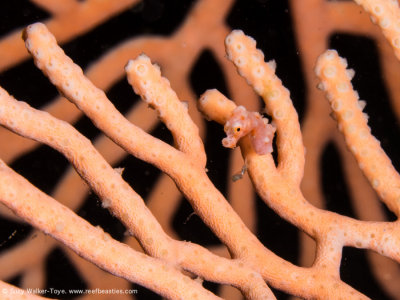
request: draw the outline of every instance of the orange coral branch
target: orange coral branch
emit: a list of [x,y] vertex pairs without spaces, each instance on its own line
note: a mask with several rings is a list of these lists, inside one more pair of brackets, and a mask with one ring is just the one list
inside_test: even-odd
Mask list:
[[[74,165],[77,170],[103,200],[103,206],[109,209],[122,220],[127,227],[140,241],[143,247],[154,256],[166,259],[208,279],[233,285],[239,288],[251,299],[262,299],[266,297],[273,297],[260,276],[240,264],[216,257],[201,248],[191,244],[175,245],[164,234],[145,206],[139,196],[135,193],[120,179],[120,175],[109,167],[108,165],[87,140],[78,134],[71,126],[52,117],[46,113],[33,110],[25,104],[13,100],[4,90],[1,99],[4,107],[2,123],[14,131],[26,136],[48,144],[62,152]],[[48,64],[52,71],[60,72],[60,66],[64,66],[61,70],[67,75],[66,68],[73,68],[79,77],[80,72],[77,66],[69,63],[69,57],[52,55]],[[46,30],[42,24],[33,25],[27,29],[27,44],[36,57],[42,58],[41,48],[32,37],[34,30]],[[70,87],[78,82],[71,79],[72,75],[66,78],[54,79],[56,83],[61,84],[65,94],[77,96],[75,88]],[[218,271],[211,271],[198,257],[203,257],[204,261],[215,262],[219,267]],[[89,82],[89,87],[102,97],[103,93],[96,89]],[[40,36],[48,41],[53,38],[50,34]],[[89,102],[89,96],[85,93],[80,96]],[[193,252],[197,253],[197,258],[194,262],[191,257]],[[165,144],[166,154],[171,151],[169,146]],[[108,105],[111,112],[110,103],[104,101],[103,104]],[[42,61],[38,60],[37,64],[42,67]],[[150,136],[151,141],[158,141]],[[180,257],[174,254],[180,252]],[[54,48],[50,50],[62,50]],[[132,211],[132,205],[136,208]],[[249,275],[252,280],[248,281]],[[84,82],[85,78],[79,82]]]
[[188,103],[180,102],[175,92],[171,89],[169,81],[165,77],[161,77],[161,73],[158,66],[152,65],[149,58],[144,55],[140,55],[137,59],[129,61],[125,69],[127,73],[127,77],[129,82],[133,87],[136,93],[140,95],[148,104],[157,110],[160,119],[172,133],[178,149],[192,157],[198,162],[200,166],[205,167],[206,160],[203,143],[200,138],[198,128],[193,122],[188,113]]
[[[183,297],[184,299],[199,297],[203,299],[220,299],[204,289],[201,286],[159,260],[146,256],[133,250],[127,246],[114,240],[100,228],[95,228],[67,208],[34,187],[25,179],[14,172],[0,160],[0,174],[2,178],[0,185],[0,200],[18,215],[41,230],[66,244],[83,257],[95,263],[100,267],[112,273],[148,287],[169,298]],[[25,201],[26,197],[30,201]]]
[[276,66],[274,61],[265,64],[263,53],[255,48],[255,42],[252,38],[247,37],[240,31],[233,31],[226,39],[226,46],[228,57],[236,66],[239,72],[253,87],[257,93],[263,97],[266,107],[266,112],[272,116],[273,121],[277,128],[277,145],[279,157],[278,169],[287,178],[294,181],[295,184],[299,183],[302,177],[304,166],[304,147],[301,138],[301,134],[297,114],[291,103],[289,92],[282,84],[280,80],[274,75]]
[[[140,196],[133,191],[126,182],[122,180],[120,174],[110,167],[89,142],[68,124],[52,117],[46,113],[32,109],[25,103],[16,101],[9,96],[5,90],[1,90],[0,103],[2,107],[0,122],[17,133],[50,145],[64,154],[72,163],[78,172],[89,184],[102,200],[104,208],[107,208],[124,223],[128,230],[138,239],[145,250],[153,256],[165,259],[174,265],[179,265],[207,279],[223,283],[231,284],[239,288],[251,299],[263,299],[265,294],[272,294],[265,285],[261,277],[238,263],[229,261],[213,255],[203,248],[190,243],[181,243],[172,241],[163,231],[157,221],[144,204]],[[217,271],[211,270],[203,261],[213,262],[220,267]],[[249,272],[253,281],[247,282]],[[192,253],[196,253],[196,261],[192,257]],[[9,202],[5,202],[6,206],[10,206]]]
[[[48,9],[53,10],[57,10],[56,16],[45,23],[57,37],[61,43],[69,40],[73,37],[87,31],[95,26],[126,8],[138,2],[138,0],[122,0],[117,2],[110,0],[105,1],[101,0],[88,0],[76,5],[76,9],[71,9],[66,5],[67,9],[62,13],[58,14],[62,7],[55,8],[48,2],[45,4]],[[29,56],[23,44],[20,39],[21,34],[21,30],[16,30],[5,37],[0,43],[0,71],[10,67]],[[71,22],[71,20],[76,20],[76,22]]]
[[348,147],[357,159],[360,168],[368,178],[372,186],[378,193],[387,206],[399,217],[400,211],[400,176],[393,167],[390,160],[383,151],[378,140],[373,137],[367,124],[368,116],[361,112],[367,103],[359,99],[358,95],[353,89],[350,81],[354,75],[354,70],[346,70],[347,62],[343,59],[339,58],[336,51],[331,50],[321,55],[317,63],[316,72],[321,81],[320,88],[325,91],[335,114],[339,128],[345,136]]
[[393,48],[394,52],[398,59],[400,59],[400,18],[400,11],[399,4],[397,0],[387,0],[383,1],[367,0],[355,0],[356,3],[360,5],[371,15],[371,19],[373,22],[378,24],[382,31],[382,32]]
[[[270,154],[260,156],[246,137],[240,142],[247,169],[260,196],[281,216],[312,236],[317,242],[316,258],[311,268],[301,268],[288,263],[265,248],[244,224],[207,177],[204,168],[206,160],[201,138],[203,132],[191,120],[185,106],[166,81],[143,55],[129,64],[128,77],[136,91],[155,108],[174,136],[177,149],[159,141],[124,119],[116,110],[101,90],[85,78],[79,67],[66,57],[45,28],[37,24],[28,29],[26,43],[36,62],[62,92],[90,116],[99,127],[124,148],[138,157],[152,163],[171,176],[193,206],[196,212],[227,246],[234,259],[221,259],[195,244],[173,241],[165,234],[152,214],[148,212],[141,198],[132,191],[124,194],[125,183],[77,132],[69,129],[58,131],[62,123],[13,100],[3,90],[2,99],[4,109],[2,123],[19,133],[39,139],[64,152],[95,191],[101,195],[106,206],[110,206],[123,222],[139,240],[147,252],[168,265],[179,275],[182,268],[203,278],[237,287],[250,299],[274,298],[263,281],[297,296],[319,298],[364,298],[362,295],[342,282],[339,277],[342,246],[372,249],[399,262],[399,222],[361,222],[316,208],[308,203],[299,188],[304,166],[304,154],[299,124],[289,94],[275,74],[275,63],[263,63],[263,54],[256,49],[254,41],[235,30],[227,39],[227,52],[239,71],[265,100],[266,108],[278,129],[278,167]],[[170,66],[184,60],[184,67],[174,72],[185,76],[193,56],[184,54],[186,46],[194,56],[206,45],[214,51],[223,66],[221,51],[214,40],[228,32],[227,26],[221,24],[232,1],[221,1],[221,6],[212,1],[199,1],[192,16],[173,37],[176,44],[169,43],[166,39],[142,40],[121,46],[117,52],[127,58],[142,45],[147,52],[147,45],[164,45],[168,53],[180,52],[183,56],[160,55],[160,62]],[[375,172],[378,167],[365,168],[366,161],[359,159],[371,182],[391,209],[398,213],[397,194],[398,176],[372,136],[368,135],[367,140],[377,159],[387,165],[387,173]],[[200,107],[209,118],[226,125],[237,106],[215,90],[205,93],[200,102]],[[349,117],[348,110],[355,111],[353,98],[344,113],[334,105],[340,126],[368,129],[359,111]],[[334,24],[339,18],[332,13],[332,9],[340,7],[350,15],[354,13],[354,5],[333,3],[313,6]],[[75,4],[68,2],[64,8],[52,6],[52,2],[35,0],[54,13],[62,15],[63,11],[76,10]],[[152,77],[136,76],[131,66],[138,62],[145,65]],[[319,72],[326,81],[322,86],[328,89],[332,81],[332,69]],[[349,144],[355,153],[360,142],[344,129]],[[248,92],[242,92],[242,85],[233,85],[234,94],[246,98]],[[331,133],[316,141],[319,147],[336,136]],[[371,10],[379,17],[387,8],[374,5]],[[336,27],[328,25],[321,30],[320,39]],[[27,283],[37,269],[33,265],[31,271],[24,274]],[[188,96],[191,92],[176,79],[171,81],[176,83]],[[383,28],[393,23],[383,17],[378,21]],[[209,23],[204,16],[204,10],[215,14]],[[332,127],[322,119],[321,133]],[[315,38],[316,50],[321,51],[324,43]],[[153,223],[140,224],[141,213]],[[192,24],[203,24],[210,32],[211,38],[204,36],[204,27]],[[188,107],[196,121],[199,115],[194,112],[194,104]],[[194,32],[200,37],[198,41],[187,39]],[[355,19],[353,23],[365,25],[365,19]],[[389,34],[391,43],[396,47],[396,37]],[[247,116],[260,116],[255,112],[250,113],[242,109]],[[329,100],[337,96],[335,90],[329,94]],[[40,126],[47,123],[47,130],[41,132]],[[369,32],[364,26],[355,32]],[[163,187],[172,185],[162,179]],[[125,200],[131,204],[118,207]],[[30,112],[36,116],[31,120],[28,116]],[[99,166],[105,166],[106,171],[99,170]],[[179,197],[177,193],[171,195],[172,199]],[[356,95],[350,90],[350,98]],[[361,121],[352,124],[355,119]]]

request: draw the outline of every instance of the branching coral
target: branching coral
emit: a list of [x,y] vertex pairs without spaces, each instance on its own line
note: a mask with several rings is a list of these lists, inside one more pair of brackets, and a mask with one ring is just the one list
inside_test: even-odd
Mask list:
[[[266,109],[276,128],[277,164],[269,152],[256,150],[258,137],[242,136],[239,143],[246,166],[255,188],[262,199],[281,216],[312,237],[317,243],[316,259],[311,268],[298,267],[284,260],[266,248],[248,228],[207,176],[205,153],[200,131],[189,116],[189,111],[194,106],[180,101],[167,80],[147,56],[141,55],[127,64],[125,68],[130,85],[152,107],[171,132],[175,143],[173,147],[153,137],[127,120],[118,112],[102,90],[95,86],[59,47],[54,37],[42,23],[28,26],[24,34],[25,43],[36,64],[66,98],[72,102],[84,113],[111,139],[129,153],[155,166],[170,176],[204,222],[228,248],[232,258],[223,258],[194,243],[177,241],[167,234],[142,199],[122,178],[120,173],[109,165],[88,140],[68,124],[13,98],[2,88],[0,96],[0,119],[2,125],[21,135],[49,145],[65,155],[80,175],[101,199],[103,207],[109,209],[139,242],[147,256],[113,239],[99,228],[95,228],[63,205],[38,190],[1,162],[0,200],[24,220],[60,241],[85,258],[111,273],[140,284],[168,298],[191,299],[213,299],[218,297],[205,290],[195,277],[237,287],[247,299],[275,299],[267,284],[291,294],[305,298],[330,299],[365,299],[364,295],[341,281],[339,271],[343,246],[371,249],[396,261],[400,259],[399,246],[400,238],[398,222],[370,222],[360,221],[317,208],[307,201],[300,189],[304,168],[304,148],[297,114],[292,104],[289,92],[275,74],[275,63],[265,63],[263,53],[256,49],[255,41],[239,31],[233,31],[226,39],[227,56],[236,66],[239,72],[264,100]],[[398,175],[368,129],[365,116],[361,112],[364,102],[359,102],[349,82],[352,72],[345,70],[346,64],[336,56],[335,52],[329,51],[318,60],[316,72],[321,80],[320,88],[326,91],[340,128],[345,135],[349,147],[358,160],[361,168],[388,207],[398,216],[399,182]],[[237,105],[215,90],[204,93],[199,102],[199,109],[210,119],[226,125],[238,109]],[[384,29],[395,21],[384,17],[385,11],[382,6],[372,7]],[[242,112],[241,116],[257,120],[261,125],[271,126],[256,113]],[[266,143],[272,142],[271,127],[265,127],[271,130],[260,138]],[[387,36],[396,49],[398,38],[389,32]],[[4,289],[10,291],[11,287],[2,283]],[[394,5],[390,11],[398,11],[398,6]]]

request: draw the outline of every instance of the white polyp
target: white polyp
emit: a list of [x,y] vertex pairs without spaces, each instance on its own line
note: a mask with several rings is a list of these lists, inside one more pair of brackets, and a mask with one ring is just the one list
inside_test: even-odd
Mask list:
[[69,88],[71,92],[78,90],[78,88],[76,86],[76,82],[73,80],[72,79],[69,83]]
[[56,52],[58,55],[61,51],[62,54],[64,54],[63,50],[57,47],[53,44],[52,44],[47,48],[48,52],[52,53]]
[[64,223],[58,222],[56,225],[56,231],[59,232],[63,231],[65,227]]
[[360,101],[357,101],[357,107],[362,111],[366,106],[366,101],[362,100],[358,100]]
[[11,119],[12,120],[7,120],[6,123],[8,126],[9,127],[13,128],[15,124],[13,120]]
[[137,64],[135,68],[136,74],[140,76],[142,76],[146,75],[148,68],[145,64]]
[[54,70],[58,69],[56,67],[56,61],[51,58],[48,61],[47,65],[47,69],[51,71]]
[[368,114],[364,113],[362,114],[366,122],[367,120],[368,122],[369,118]]
[[[289,98],[290,98],[290,93],[289,89],[288,89],[285,87],[283,87],[284,95],[286,92],[286,96]],[[290,102],[289,102],[291,105],[291,101],[290,100],[290,99],[288,99]]]
[[32,44],[30,40],[26,40],[25,44],[26,48],[30,51],[32,50]]
[[325,53],[324,58],[327,60],[332,60],[335,56],[335,54],[337,54],[336,50],[329,50]]
[[64,76],[64,77],[68,78],[69,77],[73,77],[74,73],[73,62],[70,63],[72,64],[63,64],[61,65],[62,71],[61,71]]
[[264,60],[264,54],[260,49],[256,49],[256,53],[255,56],[256,54],[259,58],[261,62],[262,61]]
[[254,62],[257,63],[261,62],[261,58],[259,54],[252,54],[251,57]]
[[362,129],[359,134],[359,136],[361,139],[365,139],[369,136],[369,132],[367,130],[363,129]]
[[83,75],[83,72],[82,68],[81,68],[77,65],[73,64],[73,69],[76,74]]
[[225,44],[229,46],[230,45],[232,44],[232,39],[231,35],[228,35],[225,40]]
[[261,66],[257,66],[257,67],[253,69],[253,75],[258,78],[262,77],[264,75],[265,71],[263,67]]
[[240,36],[244,35],[244,32],[243,31],[239,29],[234,29],[236,30],[233,30],[229,36]]
[[336,73],[336,68],[333,66],[329,66],[324,69],[323,73],[327,78],[331,78],[335,77]]
[[255,84],[253,87],[257,94],[260,95],[262,94],[264,89],[263,90],[263,85],[261,84]]
[[244,47],[243,43],[239,42],[237,42],[233,47],[236,52],[239,53],[243,52],[244,48],[245,50],[245,45]]
[[340,111],[341,107],[342,109],[342,104],[341,100],[337,99],[333,101],[332,105],[332,109],[337,112]]
[[383,18],[380,22],[380,26],[385,29],[389,27],[390,25],[390,21],[389,19],[385,17],[386,18]]
[[181,101],[181,103],[186,111],[188,111],[189,107],[189,102],[187,101]]
[[353,69],[346,69],[346,70],[345,72],[349,80],[352,80],[354,78],[355,72]]
[[343,114],[343,119],[346,121],[350,120],[353,116],[353,111],[351,110],[346,110]]
[[39,60],[35,60],[35,65],[36,65],[38,69],[42,69],[43,65],[41,61]]
[[36,50],[35,53],[36,60],[37,59],[41,60],[43,57],[43,52],[39,50]]
[[321,74],[321,68],[322,68],[320,63],[317,63],[317,64],[314,69],[314,72],[319,78]]
[[339,57],[339,61],[340,63],[343,67],[347,68],[348,64],[346,59],[341,57]]
[[400,48],[400,37],[395,37],[397,38],[394,38],[392,42],[394,47],[396,48]]
[[237,111],[242,112],[246,112],[246,108],[244,106],[240,105],[237,107]]
[[64,91],[68,91],[70,88],[70,84],[67,80],[65,83],[64,81],[61,85],[62,90]]
[[326,89],[326,83],[324,82],[320,82],[317,84],[317,88],[322,91],[325,91]]
[[383,14],[384,10],[382,5],[375,5],[373,9],[373,11],[377,16],[381,16]]
[[236,58],[235,63],[238,67],[241,67],[245,65],[246,63],[246,58],[242,56],[240,56]]
[[80,101],[84,100],[83,99],[83,94],[80,89],[76,89],[74,93],[74,98]]
[[10,185],[6,185],[8,186],[8,195],[10,199],[15,199],[15,198],[17,194],[15,190],[15,188]]
[[102,106],[101,102],[100,102],[96,104],[95,105],[96,110],[100,111],[100,109],[101,111],[103,107]]
[[152,64],[154,70],[156,71],[157,75],[161,76],[161,67],[157,64]]
[[150,58],[145,54],[143,53],[139,55],[136,59],[136,61],[142,60],[142,61],[150,63],[151,62]]
[[378,179],[374,179],[372,182],[372,184],[373,188],[377,188],[378,187],[380,183]]
[[256,40],[253,38],[249,36],[247,36],[247,37],[249,41],[251,46],[255,48],[256,46]]
[[272,90],[269,94],[268,96],[269,100],[277,100],[280,96],[280,91],[278,90]]
[[165,77],[161,77],[161,83],[166,86],[169,87],[171,87],[170,81]]
[[151,86],[150,82],[147,80],[143,80],[140,84],[143,89],[149,89]]
[[158,107],[162,106],[165,102],[163,98],[159,97],[155,97],[153,101],[154,104]]
[[332,93],[328,91],[326,93],[326,97],[330,103],[331,102],[334,100],[334,96],[333,93]]
[[348,91],[349,89],[349,87],[347,83],[345,82],[342,82],[338,83],[336,87],[337,91],[343,93]]
[[278,109],[274,111],[273,114],[274,118],[279,120],[280,119],[284,118],[283,117],[283,112],[280,110]]
[[276,67],[276,62],[275,60],[271,60],[267,62],[267,64],[275,73]]
[[347,128],[347,132],[351,134],[355,132],[356,128],[353,124],[349,125]]
[[206,94],[202,94],[204,95],[200,98],[200,102],[203,104],[207,103],[209,100],[208,95]]

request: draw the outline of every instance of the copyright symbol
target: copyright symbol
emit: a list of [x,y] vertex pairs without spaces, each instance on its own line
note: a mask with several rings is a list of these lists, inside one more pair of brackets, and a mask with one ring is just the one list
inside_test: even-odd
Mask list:
[[2,291],[3,294],[8,294],[8,290],[5,288],[3,288]]

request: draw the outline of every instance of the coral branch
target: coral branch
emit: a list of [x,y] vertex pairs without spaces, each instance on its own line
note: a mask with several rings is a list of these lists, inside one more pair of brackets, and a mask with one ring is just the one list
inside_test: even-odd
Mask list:
[[397,0],[386,0],[382,1],[370,0],[353,0],[358,4],[364,8],[371,16],[372,22],[377,24],[381,28],[382,32],[393,48],[394,51],[397,58],[400,60],[400,9],[399,4]]
[[[261,299],[267,296],[274,298],[271,293],[259,275],[237,264],[212,255],[207,251],[201,251],[190,244],[174,245],[162,231],[158,223],[144,205],[143,200],[120,179],[120,175],[109,166],[85,138],[75,131],[67,124],[57,120],[45,113],[36,111],[24,104],[19,103],[2,91],[2,99],[4,108],[2,124],[21,134],[48,144],[64,153],[74,165],[81,175],[101,198],[104,206],[110,209],[140,241],[143,247],[154,256],[169,260],[174,264],[178,264],[187,269],[207,279],[236,286],[252,299]],[[53,81],[62,85],[63,92],[69,96],[73,95],[79,98],[74,87],[75,81],[70,81],[73,77],[62,78],[67,72],[61,76],[60,82],[57,77]],[[197,260],[193,262],[191,258],[193,251],[197,251],[207,261],[216,261],[220,270],[232,270],[229,272],[219,272],[215,274],[204,264]],[[49,65],[53,72],[60,74],[59,63],[55,58]],[[68,64],[69,57],[64,56],[65,66],[75,70],[77,75],[82,74],[76,65]],[[41,58],[41,47],[34,49],[35,56]],[[28,28],[28,37],[27,42],[30,47],[35,42],[28,38],[30,33]],[[37,29],[46,30],[42,25],[36,25]],[[248,277],[249,272],[252,282],[243,279]],[[37,64],[42,67],[42,61],[38,59]],[[103,97],[104,93],[99,91],[98,95]],[[178,259],[174,253],[181,253]],[[169,151],[174,149],[165,145]],[[85,94],[81,97],[89,100]],[[104,105],[112,106],[108,101]],[[237,272],[232,272],[234,265]],[[53,38],[49,34],[47,38]],[[115,124],[112,128],[114,132]]]
[[[399,58],[399,8],[396,0],[356,0],[379,26],[373,26],[355,3],[317,0],[290,1],[295,21],[300,53],[304,62],[309,102],[302,135],[298,118],[289,93],[275,73],[276,62],[265,63],[263,54],[253,39],[236,30],[229,34],[232,14],[242,4],[233,0],[200,0],[192,7],[186,20],[172,35],[133,38],[117,46],[84,75],[80,67],[67,57],[57,43],[63,42],[139,1],[69,0],[57,6],[58,0],[30,0],[53,15],[45,24],[35,23],[24,31],[25,44],[37,65],[63,95],[82,111],[60,100],[41,109],[56,113],[56,118],[15,99],[0,87],[0,125],[22,136],[35,139],[38,143],[15,139],[0,149],[6,162],[0,161],[0,202],[13,211],[0,210],[1,216],[18,222],[25,221],[45,233],[34,230],[24,242],[3,252],[0,258],[0,279],[5,280],[21,275],[20,288],[46,285],[46,257],[56,247],[60,247],[84,279],[87,287],[128,287],[133,281],[171,299],[220,299],[202,286],[203,280],[225,285],[219,293],[229,299],[276,299],[267,284],[292,295],[308,299],[368,299],[363,294],[341,280],[341,266],[343,246],[374,250],[381,259],[387,257],[393,260],[376,273],[386,290],[397,297],[397,291],[387,282],[388,272],[398,279],[397,264],[400,260],[400,221],[386,222],[383,213],[360,214],[362,221],[323,209],[322,192],[319,188],[323,147],[330,142],[340,146],[352,192],[359,201],[355,207],[365,206],[378,207],[379,203],[369,204],[376,199],[375,192],[353,178],[357,163],[350,161],[352,151],[371,185],[390,209],[399,217],[400,177],[368,127],[367,116],[361,112],[366,102],[360,101],[350,82],[354,72],[346,69],[346,62],[330,50],[318,59],[316,70],[334,112],[333,116],[344,135],[349,151],[330,119],[328,102],[320,101],[321,92],[314,88],[316,79],[312,71],[317,55],[326,49],[330,35],[337,30],[367,34],[378,41],[393,94],[399,96],[397,85],[399,70],[391,67],[396,57],[386,58],[391,49],[388,43],[382,43],[381,29]],[[83,202],[88,189],[71,168],[50,198],[6,166],[42,142],[61,152],[100,199],[103,206],[119,219],[127,230],[122,244],[74,213]],[[207,129],[195,104],[195,95],[187,79],[198,57],[208,54],[213,54],[227,78],[227,92],[236,102],[230,100],[216,90],[209,90],[201,96],[198,106],[206,118],[221,123],[227,135],[222,145],[233,148],[239,145],[243,158],[235,150],[235,166],[226,173],[229,178],[242,167],[228,188],[220,190],[211,182],[214,157],[207,163],[203,140]],[[308,256],[308,267],[297,266],[269,250],[261,241],[255,209],[251,215],[239,210],[255,207],[255,193],[249,189],[251,184],[264,202],[282,218],[304,232],[316,242]],[[201,219],[223,244],[206,248],[195,243],[179,240],[171,221],[182,197],[180,191],[194,209],[187,214]],[[110,166],[121,161],[125,151],[163,171],[145,200],[122,179],[120,168],[132,169],[125,161],[114,169]],[[124,67],[133,90],[145,101],[134,106],[125,118],[103,92],[123,76]],[[14,32],[0,41],[0,57],[6,57],[0,65],[7,67],[24,58]],[[74,123],[83,111],[110,140],[103,136],[93,144],[65,121]],[[169,145],[148,133],[156,124],[157,116],[147,106],[154,108],[173,136],[175,145]],[[272,118],[271,125],[262,115],[257,99],[257,94],[264,98],[265,112]],[[149,6],[144,3],[130,11],[144,16]],[[271,155],[273,136],[276,128],[277,159]],[[0,288],[8,292],[15,289],[0,280]],[[233,65],[224,57],[223,40],[224,36],[227,56]],[[306,166],[303,139],[308,148]],[[0,140],[10,137],[2,131]],[[234,74],[235,67],[245,80]],[[377,259],[374,268],[382,268]],[[245,182],[245,192],[238,191]],[[112,274],[103,273],[96,265]],[[205,144],[212,147],[207,136]],[[92,299],[89,294],[81,299]],[[152,64],[149,57],[160,65]]]
[[169,81],[165,77],[161,77],[161,73],[159,67],[152,65],[149,58],[144,55],[140,55],[137,59],[129,61],[125,69],[127,73],[129,82],[133,87],[136,93],[140,95],[148,104],[156,109],[161,120],[165,123],[167,127],[172,133],[179,150],[191,156],[203,167],[205,167],[206,159],[203,144],[199,136],[198,129],[189,116],[188,111],[187,103],[179,101],[175,92],[171,89]]
[[43,24],[39,23],[33,25],[28,26],[25,32],[26,44],[27,48],[31,53],[35,59],[36,64],[49,78],[52,82],[65,96],[82,110],[88,117],[92,119],[95,125],[108,135],[114,135],[113,139],[118,141],[117,143],[124,148],[132,148],[134,155],[143,160],[152,163],[163,171],[172,161],[171,152],[175,155],[181,154],[165,143],[151,136],[125,119],[115,108],[113,104],[108,100],[104,92],[96,87],[84,76],[80,67],[74,64],[70,58],[65,55],[62,49],[58,46],[54,37]]
[[[206,279],[235,286],[251,299],[263,299],[266,295],[273,300],[273,295],[260,277],[250,269],[237,263],[216,256],[196,245],[189,243],[174,242],[165,234],[157,221],[145,205],[141,197],[132,190],[126,182],[122,180],[120,174],[110,167],[93,146],[70,125],[54,118],[47,113],[35,110],[25,103],[16,101],[0,88],[0,123],[17,133],[49,145],[63,153],[71,162],[79,173],[99,196],[102,200],[103,207],[108,209],[121,220],[134,236],[138,238],[145,250],[153,256],[166,260],[173,265],[178,265]],[[219,270],[212,270],[202,261],[213,262],[219,266]],[[196,260],[192,259],[192,252],[197,253]],[[246,280],[249,276],[253,279],[250,283]]]
[[[318,241],[319,247],[316,261],[312,269],[298,269],[281,261],[269,253],[263,255],[268,258],[269,263],[268,270],[261,265],[261,271],[267,280],[270,280],[273,285],[278,283],[274,279],[278,271],[274,268],[282,268],[284,264],[286,269],[290,269],[291,276],[285,279],[292,293],[303,296],[308,293],[304,289],[306,285],[310,284],[309,288],[315,293],[315,297],[324,298],[323,294],[332,288],[330,281],[334,280],[335,294],[329,294],[329,298],[352,297],[356,295],[364,300],[363,296],[342,283],[339,278],[339,268],[341,256],[341,250],[346,241],[342,234],[347,225],[349,230],[344,236],[348,236],[348,241],[365,240],[364,234],[371,231],[378,232],[381,237],[387,228],[376,228],[372,225],[365,231],[359,232],[359,224],[348,218],[344,218],[335,214],[316,209],[306,202],[298,188],[296,188],[277,171],[271,155],[265,155],[261,156],[256,154],[249,140],[245,136],[240,144],[242,152],[246,159],[250,176],[258,193],[265,202],[280,215],[311,235]],[[235,108],[235,104],[216,90],[210,90],[202,95],[199,104],[200,110],[209,118],[215,116],[219,123],[227,121],[231,113]],[[297,280],[311,275],[316,281],[312,283],[302,282],[298,285],[291,279]],[[327,277],[325,278],[315,275],[309,273],[320,274],[321,268]]]
[[[259,251],[264,251],[264,247],[257,241],[252,233],[248,230],[220,192],[216,189],[207,176],[205,170],[184,153],[149,135],[125,119],[115,108],[102,91],[96,88],[82,73],[81,69],[70,60],[57,45],[54,38],[43,24],[36,24],[28,27],[26,31],[26,39],[27,47],[34,57],[37,65],[63,93],[72,101],[106,134],[113,140],[133,155],[145,161],[153,164],[173,178],[180,189],[192,204],[197,213],[222,241],[227,244],[233,253],[242,253],[244,249],[248,249],[249,245],[256,243]],[[234,232],[234,234],[227,234],[227,232]]]
[[142,254],[133,250],[127,246],[114,240],[100,228],[95,228],[67,208],[34,187],[25,179],[18,175],[5,165],[3,161],[0,161],[0,174],[2,178],[0,185],[0,200],[22,218],[34,226],[64,243],[83,257],[93,262],[100,267],[114,274],[147,287],[171,299],[179,298],[188,299],[198,298],[205,299],[219,299],[200,285],[164,263],[158,260]]
[[380,143],[371,133],[371,130],[367,124],[368,116],[362,111],[366,103],[359,99],[358,95],[353,89],[350,81],[354,75],[354,71],[346,69],[347,63],[344,59],[340,58],[335,50],[329,50],[319,57],[315,71],[321,81],[320,88],[325,91],[337,120],[339,128],[345,136],[348,147],[356,158],[360,168],[367,177],[371,185],[377,192],[388,207],[399,217],[400,211],[400,176],[394,168],[390,160],[381,148]]
[[255,40],[245,35],[239,30],[235,30],[225,39],[226,50],[229,58],[236,66],[240,75],[244,77],[250,85],[252,85],[256,92],[263,97],[265,104],[266,112],[271,115],[274,124],[277,128],[277,144],[279,159],[278,169],[288,180],[292,180],[298,184],[302,178],[304,166],[304,147],[301,138],[301,134],[297,114],[290,99],[289,91],[283,87],[281,81],[275,74],[276,65],[274,61],[267,63],[264,62],[264,55],[261,50],[257,49]]
[[[65,42],[69,41],[73,37],[86,32],[125,9],[139,2],[139,0],[121,0],[117,2],[110,0],[89,0],[77,4],[75,9],[68,9],[73,6],[63,3],[56,8],[47,1],[45,8],[57,14],[45,23],[57,37],[60,41]],[[0,43],[0,70],[13,66],[17,63],[27,58],[28,54],[20,38],[21,34],[21,29],[12,32],[3,39]],[[75,23],[70,21],[75,19]]]

